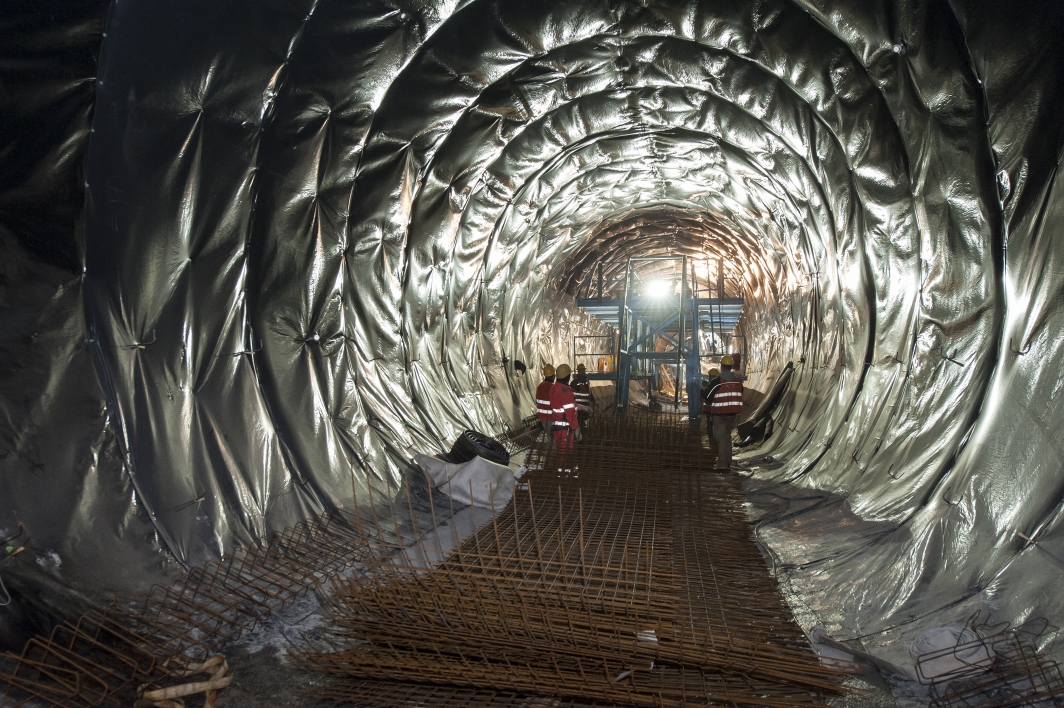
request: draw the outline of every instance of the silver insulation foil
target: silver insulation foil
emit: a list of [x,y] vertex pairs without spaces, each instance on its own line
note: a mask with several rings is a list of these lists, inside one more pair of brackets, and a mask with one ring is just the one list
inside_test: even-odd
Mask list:
[[767,442],[746,457],[759,490],[777,489],[786,505],[760,518],[758,530],[795,592],[825,616],[835,634],[889,647],[922,628],[962,619],[978,608],[1012,621],[1040,615],[1064,623],[1062,498],[1064,193],[1057,179],[1064,136],[1063,6],[1053,2],[989,3],[832,2],[828,0],[579,2],[113,1],[55,14],[27,2],[0,24],[6,36],[0,230],[4,253],[0,445],[0,529],[13,508],[70,576],[98,586],[134,585],[167,569],[217,556],[320,511],[396,490],[414,454],[445,451],[465,427],[501,434],[530,414],[540,365],[565,360],[574,335],[608,331],[575,307],[576,287],[601,261],[670,253],[726,260],[727,276],[742,284],[750,387],[766,392],[789,362],[795,368]]

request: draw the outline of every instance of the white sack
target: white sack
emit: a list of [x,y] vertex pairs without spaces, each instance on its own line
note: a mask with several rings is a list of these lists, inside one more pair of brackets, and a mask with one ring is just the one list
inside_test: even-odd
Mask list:
[[491,462],[479,456],[465,463],[448,463],[433,457],[419,454],[415,456],[415,460],[429,476],[434,487],[447,495],[456,502],[501,511],[509,502],[513,495],[515,484],[514,474],[508,467]]

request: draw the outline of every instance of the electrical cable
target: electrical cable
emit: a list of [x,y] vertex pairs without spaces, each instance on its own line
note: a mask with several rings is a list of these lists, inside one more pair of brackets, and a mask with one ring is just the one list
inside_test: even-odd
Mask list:
[[2,577],[0,577],[0,591],[2,591],[7,598],[5,602],[0,602],[0,607],[5,607],[11,604],[12,600],[12,597],[10,593],[6,588],[3,582]]

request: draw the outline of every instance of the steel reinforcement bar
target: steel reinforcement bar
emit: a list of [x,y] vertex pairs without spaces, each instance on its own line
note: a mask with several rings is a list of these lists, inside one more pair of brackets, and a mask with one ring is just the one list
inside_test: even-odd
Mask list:
[[699,434],[674,415],[631,414],[627,416],[597,415],[581,443],[567,450],[541,438],[525,458],[530,471],[519,483],[512,501],[434,570],[397,563],[392,555],[366,559],[375,572],[347,578],[333,589],[330,630],[324,641],[297,654],[302,665],[336,678],[316,693],[322,698],[362,705],[397,705],[404,700],[519,705],[546,699],[580,705],[686,706],[691,705],[821,706],[824,696],[841,692],[846,669],[822,664],[794,620],[764,562],[745,517],[738,479],[713,473],[713,459]]

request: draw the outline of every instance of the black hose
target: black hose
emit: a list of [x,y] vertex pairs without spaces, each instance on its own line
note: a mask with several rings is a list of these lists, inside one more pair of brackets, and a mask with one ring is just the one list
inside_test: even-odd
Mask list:
[[508,465],[510,461],[510,454],[502,444],[493,438],[477,431],[467,430],[461,434],[452,447],[448,455],[449,461],[456,463],[467,462],[478,456],[497,464]]

